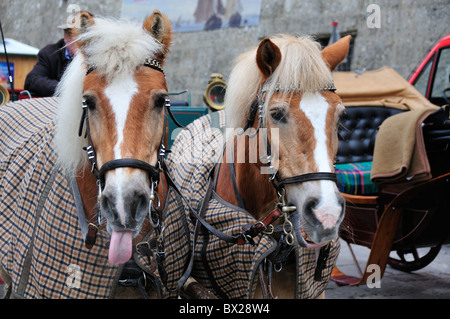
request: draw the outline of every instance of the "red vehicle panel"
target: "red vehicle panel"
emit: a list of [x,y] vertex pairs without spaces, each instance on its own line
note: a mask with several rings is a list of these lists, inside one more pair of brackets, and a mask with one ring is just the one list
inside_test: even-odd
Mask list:
[[414,85],[417,89],[433,103],[439,105],[447,104],[448,102],[442,95],[444,90],[450,87],[450,34],[442,38],[431,50],[410,77],[409,82]]

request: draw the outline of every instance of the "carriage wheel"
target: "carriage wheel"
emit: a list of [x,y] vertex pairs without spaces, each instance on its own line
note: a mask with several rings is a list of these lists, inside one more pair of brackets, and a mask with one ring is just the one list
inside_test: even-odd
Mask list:
[[409,272],[418,270],[423,268],[430,264],[435,258],[438,254],[441,248],[441,245],[435,247],[431,247],[427,253],[420,256],[416,248],[410,249],[401,250],[397,250],[398,259],[390,257],[388,259],[388,264],[393,268],[400,271]]

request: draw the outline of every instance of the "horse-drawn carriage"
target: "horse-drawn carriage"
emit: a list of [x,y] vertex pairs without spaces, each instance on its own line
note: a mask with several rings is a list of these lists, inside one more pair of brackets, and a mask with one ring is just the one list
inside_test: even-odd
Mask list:
[[450,243],[450,234],[446,226],[450,220],[449,210],[450,172],[450,123],[448,106],[439,107],[432,104],[410,84],[389,67],[374,71],[370,71],[359,74],[352,72],[334,74],[337,91],[346,106],[346,113],[341,122],[340,133],[341,137],[337,159],[336,172],[338,176],[341,191],[346,199],[346,216],[341,228],[340,235],[347,243],[361,245],[371,249],[366,268],[360,278],[347,276],[336,270],[332,280],[342,284],[357,284],[365,282],[373,272],[371,265],[378,265],[383,275],[387,263],[398,270],[413,271],[425,267],[436,257],[442,245]]

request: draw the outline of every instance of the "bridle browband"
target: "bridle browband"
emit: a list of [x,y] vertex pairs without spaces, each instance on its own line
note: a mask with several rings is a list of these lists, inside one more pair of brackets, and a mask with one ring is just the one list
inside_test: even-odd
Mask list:
[[[165,73],[160,62],[154,59],[147,58],[142,65],[156,70],[160,72],[165,76]],[[95,67],[94,66],[90,66],[85,74],[88,75],[94,71],[95,69]]]

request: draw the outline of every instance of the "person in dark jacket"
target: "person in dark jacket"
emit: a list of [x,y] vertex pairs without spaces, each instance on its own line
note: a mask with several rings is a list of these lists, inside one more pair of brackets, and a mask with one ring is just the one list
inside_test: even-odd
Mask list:
[[26,77],[24,88],[33,94],[42,97],[53,96],[54,93],[64,71],[67,66],[76,52],[70,45],[66,47],[66,45],[71,43],[72,41],[71,29],[64,29],[64,37],[54,44],[50,44],[41,49],[38,54],[36,63],[34,67]]
[[[76,36],[76,29],[71,24],[65,24],[57,27],[64,30],[64,37],[54,44],[50,44],[41,49],[38,54],[36,63],[34,67],[27,76],[24,85],[24,89],[29,91],[33,95],[41,97],[46,97],[53,96],[56,88],[66,68],[76,53],[76,46],[73,42]],[[81,14],[93,15],[86,11],[82,11]]]

